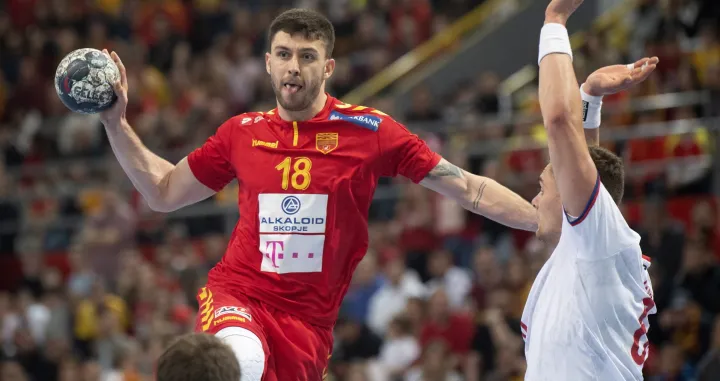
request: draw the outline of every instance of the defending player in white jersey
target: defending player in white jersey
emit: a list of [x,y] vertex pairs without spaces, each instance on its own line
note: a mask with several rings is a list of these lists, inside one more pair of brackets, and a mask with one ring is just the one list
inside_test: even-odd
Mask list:
[[565,24],[568,18],[580,4],[582,0],[553,0],[548,7],[540,40],[540,82],[539,97],[548,139],[550,163],[540,176],[540,192],[533,201],[539,220],[538,237],[555,249],[535,279],[522,316],[522,326],[527,364],[525,381],[599,381],[642,380],[642,368],[647,356],[647,316],[655,310],[647,267],[651,264],[642,255],[639,244],[640,238],[626,223],[618,207],[623,194],[624,176],[621,159],[609,151],[597,146],[600,108],[602,96],[620,91],[644,80],[656,68],[658,58],[646,58],[628,66],[618,65],[605,68],[593,73],[579,91],[572,63],[572,54]]

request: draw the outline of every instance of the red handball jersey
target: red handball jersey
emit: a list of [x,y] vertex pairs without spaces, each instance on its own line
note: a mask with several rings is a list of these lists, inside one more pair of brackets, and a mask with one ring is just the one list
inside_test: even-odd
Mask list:
[[223,258],[209,273],[208,285],[244,294],[320,326],[331,327],[335,322],[339,308],[357,264],[365,255],[368,245],[368,212],[379,177],[403,175],[417,184],[441,159],[423,141],[384,113],[367,107],[350,105],[328,96],[325,108],[311,120],[295,122],[283,121],[275,110],[265,113],[246,113],[226,121],[205,144],[191,153],[188,158],[190,168],[201,183],[217,192],[237,177],[239,186],[239,218]]

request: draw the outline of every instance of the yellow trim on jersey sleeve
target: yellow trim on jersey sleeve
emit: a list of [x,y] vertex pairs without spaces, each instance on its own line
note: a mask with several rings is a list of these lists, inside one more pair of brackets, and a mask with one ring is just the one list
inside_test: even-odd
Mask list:
[[339,102],[335,104],[335,108],[340,109],[350,109],[351,107],[351,111],[361,111],[366,110],[371,113],[386,117],[389,117],[389,115],[381,111],[367,106],[359,105],[354,105],[338,101]]

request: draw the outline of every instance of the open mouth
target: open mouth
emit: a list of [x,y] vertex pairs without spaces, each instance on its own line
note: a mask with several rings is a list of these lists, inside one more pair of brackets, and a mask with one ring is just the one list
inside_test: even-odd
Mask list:
[[283,86],[284,88],[288,90],[288,92],[292,94],[297,92],[301,90],[302,88],[302,86],[297,84],[291,83],[285,83]]

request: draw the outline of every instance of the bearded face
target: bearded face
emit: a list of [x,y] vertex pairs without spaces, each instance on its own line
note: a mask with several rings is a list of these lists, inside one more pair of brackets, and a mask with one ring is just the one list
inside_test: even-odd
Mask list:
[[272,87],[279,104],[286,110],[295,112],[308,109],[323,90],[325,81],[332,72],[333,64],[326,57],[324,42],[320,40],[309,40],[300,34],[293,35],[280,31],[273,37],[270,53],[266,53],[266,68],[271,78]]

